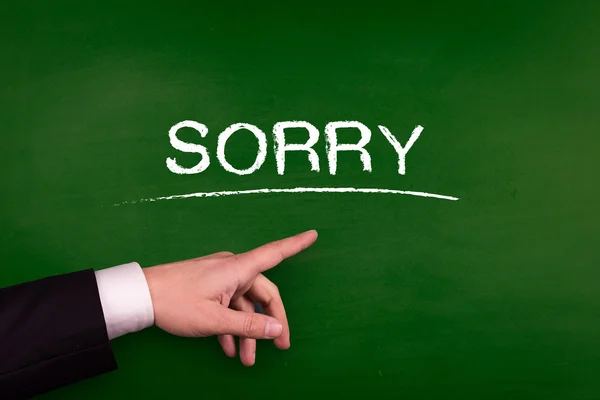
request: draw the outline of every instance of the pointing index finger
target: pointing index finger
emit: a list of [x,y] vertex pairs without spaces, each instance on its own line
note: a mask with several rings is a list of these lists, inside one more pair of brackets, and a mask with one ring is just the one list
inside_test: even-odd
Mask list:
[[285,259],[290,257],[300,252],[313,244],[317,237],[317,233],[314,229],[290,237],[271,242],[244,253],[239,254],[235,256],[239,264],[243,270],[256,274],[261,273],[279,264]]

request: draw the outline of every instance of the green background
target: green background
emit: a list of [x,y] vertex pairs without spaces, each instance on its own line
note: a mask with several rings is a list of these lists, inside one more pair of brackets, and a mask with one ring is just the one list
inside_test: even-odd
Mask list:
[[[282,353],[269,342],[259,342],[256,366],[249,368],[223,354],[216,339],[183,339],[153,328],[113,341],[120,370],[46,394],[46,399],[107,398],[284,398],[310,395],[456,399],[530,398],[591,399],[600,397],[599,187],[600,3],[593,1],[407,1],[391,3],[221,2],[3,2],[0,8],[0,224],[0,286],[86,268],[97,269],[132,261],[148,266],[225,250],[238,252],[312,228],[321,235],[312,247],[266,274],[279,286],[290,318],[292,348]],[[270,149],[263,167],[253,175],[239,176],[224,171],[215,158],[218,133],[237,121],[255,124],[267,134]],[[350,194],[273,194],[118,204],[143,198],[207,191],[298,187],[349,186],[424,191],[460,197],[453,201],[398,195]],[[372,173],[364,172],[357,153],[340,153],[337,176],[329,176],[323,134],[326,122],[356,119],[371,128]],[[322,172],[311,172],[305,153],[289,153],[285,175],[277,176],[271,130],[274,123],[290,119],[310,121],[322,134],[316,146]],[[169,145],[168,128],[185,118],[202,122],[210,129],[205,140],[182,130],[181,137],[205,145],[211,154],[211,166],[199,175],[178,176],[166,169],[167,156],[192,167],[199,156],[179,153]],[[227,144],[227,158],[240,169],[252,165],[257,143],[249,132],[238,132]],[[418,123],[425,129],[407,156],[405,176],[397,174],[397,155],[376,127],[384,124],[404,144]],[[357,140],[356,131],[341,131],[339,140]],[[304,140],[305,131],[290,131],[290,140]]]

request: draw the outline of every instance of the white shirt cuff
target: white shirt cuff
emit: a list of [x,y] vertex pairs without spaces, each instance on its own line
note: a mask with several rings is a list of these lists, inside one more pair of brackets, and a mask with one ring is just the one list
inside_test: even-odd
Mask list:
[[154,324],[154,312],[149,289],[143,271],[137,262],[130,263],[95,271],[100,298],[108,334],[110,340],[126,334],[142,330]]

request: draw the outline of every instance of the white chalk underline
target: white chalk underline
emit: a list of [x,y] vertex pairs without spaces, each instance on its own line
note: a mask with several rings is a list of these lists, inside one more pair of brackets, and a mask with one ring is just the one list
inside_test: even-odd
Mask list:
[[151,202],[163,200],[169,200],[191,198],[215,197],[241,195],[279,193],[356,193],[379,194],[409,195],[413,196],[426,197],[455,201],[460,199],[457,197],[439,194],[416,191],[410,191],[376,188],[333,187],[298,187],[294,188],[271,188],[244,190],[230,191],[200,192],[141,199],[136,201],[132,201],[115,204],[115,206],[122,204],[141,202]]

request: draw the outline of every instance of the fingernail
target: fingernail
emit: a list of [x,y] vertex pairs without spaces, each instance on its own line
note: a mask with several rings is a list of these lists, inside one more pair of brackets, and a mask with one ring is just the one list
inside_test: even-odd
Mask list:
[[254,363],[255,362],[256,354],[257,353],[253,353],[252,359],[252,363]]
[[267,337],[272,338],[278,337],[282,332],[283,328],[282,324],[275,320],[268,320],[266,326],[265,333]]

